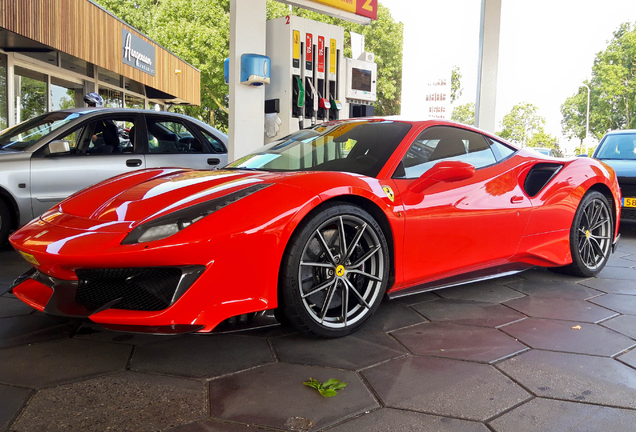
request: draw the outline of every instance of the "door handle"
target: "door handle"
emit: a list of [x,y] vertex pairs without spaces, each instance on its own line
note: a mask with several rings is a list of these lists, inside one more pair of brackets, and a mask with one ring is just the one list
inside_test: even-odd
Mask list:
[[138,159],[130,159],[126,161],[126,165],[129,167],[137,167],[141,166],[142,162],[142,160]]
[[511,197],[510,201],[512,204],[521,203],[524,201],[524,197],[522,196],[515,196]]
[[208,165],[213,165],[211,166],[218,165],[220,163],[220,159],[216,158],[208,158],[207,161]]

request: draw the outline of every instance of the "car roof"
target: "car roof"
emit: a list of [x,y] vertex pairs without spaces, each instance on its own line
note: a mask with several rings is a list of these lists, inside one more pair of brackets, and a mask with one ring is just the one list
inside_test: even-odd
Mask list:
[[623,130],[616,130],[605,133],[607,134],[605,135],[627,134],[636,134],[636,129],[627,129]]

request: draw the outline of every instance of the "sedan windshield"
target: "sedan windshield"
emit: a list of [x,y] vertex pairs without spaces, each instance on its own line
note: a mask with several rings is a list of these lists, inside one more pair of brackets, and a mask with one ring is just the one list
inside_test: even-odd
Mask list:
[[20,151],[24,150],[36,142],[56,129],[78,118],[82,113],[66,112],[51,112],[35,118],[31,119],[5,130],[0,133],[0,150],[16,150]]
[[377,176],[384,165],[411,128],[411,124],[390,121],[372,120],[361,120],[330,123],[299,131],[269,145],[230,164],[227,168],[272,171],[340,171],[360,174],[372,177]]
[[636,160],[636,155],[635,151],[636,145],[636,134],[616,134],[614,135],[609,135],[603,140],[599,146],[599,149],[596,155],[596,159],[634,160]]

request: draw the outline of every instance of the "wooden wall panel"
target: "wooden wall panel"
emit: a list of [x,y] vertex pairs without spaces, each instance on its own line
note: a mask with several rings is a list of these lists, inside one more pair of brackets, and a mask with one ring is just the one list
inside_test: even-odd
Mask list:
[[[195,105],[200,105],[200,72],[196,69],[139,33],[87,0],[0,0],[0,26],[13,32],[89,62],[172,95],[188,103]],[[122,42],[122,28],[126,28],[155,47],[155,77],[147,74],[123,63]],[[179,74],[174,73],[176,69],[181,70]]]

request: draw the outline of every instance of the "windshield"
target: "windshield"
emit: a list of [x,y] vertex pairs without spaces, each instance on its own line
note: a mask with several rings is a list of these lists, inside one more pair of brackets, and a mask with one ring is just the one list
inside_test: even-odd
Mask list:
[[596,156],[597,159],[607,159],[630,160],[636,160],[636,155],[635,151],[636,143],[636,133],[634,134],[621,134],[609,135],[605,137],[599,146],[599,149]]
[[410,129],[411,124],[388,121],[372,120],[330,123],[326,125],[318,125],[310,129],[301,130],[244,157],[228,165],[228,168],[273,171],[337,171],[355,173],[375,178]]
[[83,113],[63,112],[52,112],[23,122],[0,133],[0,150],[24,150],[48,134],[66,124],[78,118]]

